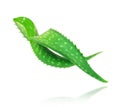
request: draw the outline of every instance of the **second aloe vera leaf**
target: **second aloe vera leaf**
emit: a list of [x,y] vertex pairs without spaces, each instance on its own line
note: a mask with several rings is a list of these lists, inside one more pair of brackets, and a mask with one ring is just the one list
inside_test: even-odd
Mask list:
[[51,29],[47,31],[46,32],[39,36],[37,36],[31,37],[31,40],[38,43],[43,46],[47,47],[57,52],[65,57],[71,62],[76,65],[85,72],[91,76],[95,78],[100,81],[104,82],[108,82],[105,80],[94,71],[90,66],[83,55],[82,54],[72,42],[60,33],[55,30]]

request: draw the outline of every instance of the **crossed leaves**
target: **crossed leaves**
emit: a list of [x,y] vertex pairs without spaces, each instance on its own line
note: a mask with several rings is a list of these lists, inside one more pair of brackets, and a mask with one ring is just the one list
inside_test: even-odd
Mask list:
[[[104,79],[93,70],[90,66],[87,61],[88,60],[94,57],[100,53],[102,52],[99,52],[91,55],[87,57],[84,57],[83,55],[77,47],[67,38],[63,35],[57,31],[53,29],[49,29],[49,30],[40,35],[39,35],[35,26],[33,22],[29,19],[25,17],[17,17],[19,18],[14,18],[14,21],[17,26],[26,39],[30,42],[32,48],[35,54],[38,58],[40,60],[44,63],[48,65],[50,65],[56,67],[65,68],[70,67],[74,65],[78,66],[79,68],[89,75],[95,78],[100,81],[104,82],[108,82]],[[58,54],[54,53],[57,52]],[[54,51],[56,52],[53,52]],[[59,54],[61,55],[58,55]]]

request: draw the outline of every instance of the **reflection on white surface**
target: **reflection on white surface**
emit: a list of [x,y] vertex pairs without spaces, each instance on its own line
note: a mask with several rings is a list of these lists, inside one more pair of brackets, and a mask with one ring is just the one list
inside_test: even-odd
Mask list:
[[46,100],[42,101],[45,103],[72,103],[85,102],[87,101],[97,93],[104,89],[104,88],[108,88],[105,86],[101,87],[100,87],[86,93],[80,96],[75,98],[73,97],[58,97],[50,98]]
[[79,97],[77,98],[79,99],[87,101],[88,100],[97,93],[105,88],[108,88],[106,86],[102,86],[104,87],[97,88],[93,90],[86,93]]

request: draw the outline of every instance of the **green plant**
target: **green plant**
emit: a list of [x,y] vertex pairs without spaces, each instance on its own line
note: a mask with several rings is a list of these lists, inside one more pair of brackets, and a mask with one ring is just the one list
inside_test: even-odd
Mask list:
[[[77,49],[76,45],[75,45],[68,39],[63,35],[57,31],[53,29],[49,29],[49,30],[40,35],[39,35],[35,26],[33,22],[29,19],[25,17],[17,17],[19,18],[14,18],[14,22],[15,22],[17,26],[23,34],[24,36],[30,43],[34,52],[39,59],[46,64],[49,65],[57,67],[69,67],[75,65],[76,65],[85,72],[91,76],[95,78],[100,81],[104,82],[108,82],[105,80],[94,71],[90,66],[87,61],[88,60],[102,52],[100,52],[96,53],[87,57],[84,57],[82,53],[81,53],[79,49]],[[54,51],[58,53],[60,54],[60,55],[57,54],[53,52]],[[54,50],[52,51],[50,50]],[[62,56],[60,56],[61,54]]]

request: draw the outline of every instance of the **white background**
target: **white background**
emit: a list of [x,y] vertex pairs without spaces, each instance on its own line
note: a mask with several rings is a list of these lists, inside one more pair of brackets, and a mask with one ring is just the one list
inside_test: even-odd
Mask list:
[[[120,60],[120,20],[120,0],[1,0],[0,3],[0,106],[79,106],[83,105],[90,106],[102,106],[106,105],[115,106],[119,106],[120,104]],[[49,29],[50,28],[54,28],[62,33],[74,42],[84,55],[88,55],[99,51],[103,51],[103,53],[90,60],[89,63],[93,69],[109,82],[105,83],[100,82],[91,77],[86,74],[76,66],[69,68],[63,69],[51,67],[44,64],[38,60],[32,51],[28,41],[27,41],[16,27],[13,21],[14,17],[25,16],[33,20],[37,27],[40,34]]]

